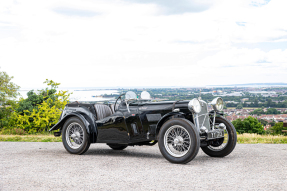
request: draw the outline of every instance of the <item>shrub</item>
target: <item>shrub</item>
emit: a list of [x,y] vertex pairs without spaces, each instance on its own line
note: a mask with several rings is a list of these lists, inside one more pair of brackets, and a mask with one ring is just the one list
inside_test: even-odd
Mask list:
[[52,126],[57,123],[61,113],[68,101],[70,94],[66,91],[61,91],[57,92],[56,89],[60,83],[56,83],[51,80],[47,80],[43,82],[52,87],[41,90],[37,93],[32,92],[34,91],[28,91],[28,98],[20,100],[20,104],[18,106],[11,116],[9,122],[9,127],[19,128],[30,134],[34,134],[40,132],[46,131]]
[[279,134],[287,135],[287,133],[283,133],[282,130],[287,130],[287,127],[284,128],[283,126],[283,122],[278,122],[280,123],[276,123],[273,127],[271,127],[270,131],[271,129],[271,134],[276,135],[281,135]]
[[17,128],[10,129],[8,128],[3,128],[0,133],[0,134],[7,135],[12,135],[10,134],[15,135],[22,135],[27,134],[23,129]]
[[246,133],[252,133],[261,134],[265,134],[264,128],[263,126],[257,119],[250,116],[243,120],[239,119],[232,121],[232,123],[234,126],[236,130],[239,134]]

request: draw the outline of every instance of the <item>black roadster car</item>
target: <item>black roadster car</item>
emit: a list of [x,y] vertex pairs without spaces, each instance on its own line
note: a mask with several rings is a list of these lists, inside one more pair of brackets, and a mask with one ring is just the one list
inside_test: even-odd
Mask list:
[[49,130],[52,131],[59,130],[53,134],[56,136],[62,136],[63,145],[68,152],[72,154],[82,154],[87,151],[91,143],[105,143],[111,148],[115,150],[122,150],[129,146],[142,145],[147,145],[151,146],[157,143],[162,154],[167,160],[173,163],[187,163],[193,159],[197,154],[200,148],[208,155],[212,157],[223,157],[231,153],[235,147],[237,139],[236,131],[233,125],[223,117],[222,111],[223,107],[223,100],[219,97],[214,99],[211,103],[207,103],[200,98],[195,98],[189,101],[165,101],[155,102],[150,99],[149,93],[145,91],[141,93],[141,97],[139,100],[134,92],[129,91],[125,94],[120,95],[113,104],[95,104],[73,103],[67,104],[61,115],[59,122]]

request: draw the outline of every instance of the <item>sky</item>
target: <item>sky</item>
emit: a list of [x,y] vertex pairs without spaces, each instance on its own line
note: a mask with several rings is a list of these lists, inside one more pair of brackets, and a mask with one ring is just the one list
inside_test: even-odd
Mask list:
[[61,87],[120,87],[188,86],[193,87],[211,85],[220,85],[254,83],[275,83],[280,82],[287,83],[287,0],[144,0],[27,0],[23,1],[13,0],[0,1],[0,71],[4,71],[14,77],[13,82],[22,88],[41,87],[46,79],[61,83]]

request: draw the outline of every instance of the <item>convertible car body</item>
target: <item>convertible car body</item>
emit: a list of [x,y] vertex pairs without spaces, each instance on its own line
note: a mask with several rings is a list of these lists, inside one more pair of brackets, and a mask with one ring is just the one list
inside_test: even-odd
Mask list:
[[[73,154],[82,154],[87,151],[91,143],[105,143],[115,150],[122,150],[128,146],[141,145],[154,145],[158,143],[161,152],[166,159],[174,163],[186,163],[192,160],[197,154],[200,146],[206,154],[216,157],[222,157],[227,155],[232,152],[236,144],[236,132],[232,124],[223,117],[220,111],[223,107],[223,102],[221,98],[216,98],[210,105],[201,99],[196,98],[190,101],[169,101],[153,102],[146,91],[141,94],[142,99],[137,99],[137,95],[132,92],[128,92],[124,95],[120,95],[114,104],[84,104],[76,102],[67,104],[61,115],[59,122],[49,130],[52,131],[59,130],[53,134],[56,136],[62,136],[63,144],[67,151]],[[208,107],[213,107],[213,109],[209,111]]]

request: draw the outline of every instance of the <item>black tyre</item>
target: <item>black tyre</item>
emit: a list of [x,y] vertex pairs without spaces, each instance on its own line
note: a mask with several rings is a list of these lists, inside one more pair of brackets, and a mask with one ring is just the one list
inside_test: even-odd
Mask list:
[[189,121],[185,119],[175,118],[176,119],[171,119],[164,123],[159,132],[159,138],[158,142],[159,148],[162,154],[166,159],[172,163],[176,163],[183,164],[187,163],[194,159],[197,154],[199,150],[200,144],[200,140],[198,131],[194,125]]
[[86,130],[85,126],[79,118],[75,117],[70,117],[65,123],[62,130],[62,141],[65,148],[69,153],[74,154],[79,154],[79,155],[84,153],[88,150],[90,145],[89,136]]
[[202,147],[203,152],[212,157],[224,157],[230,154],[234,149],[236,145],[237,140],[237,136],[236,131],[234,127],[231,122],[230,122],[226,119],[222,117],[216,117],[215,122],[215,128],[218,128],[219,124],[223,123],[225,126],[226,127],[225,134],[224,138],[221,139],[217,141],[213,142],[214,143],[208,146]]
[[108,146],[114,150],[122,150],[128,147],[126,146],[128,145],[114,144],[107,144]]

